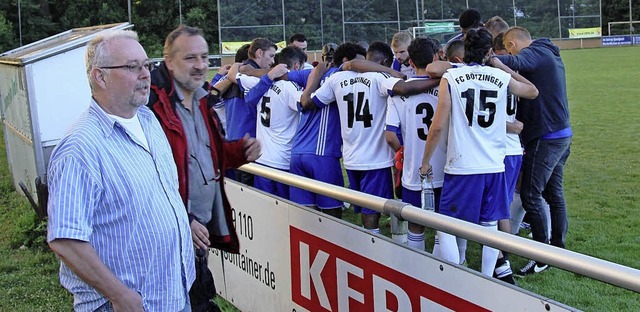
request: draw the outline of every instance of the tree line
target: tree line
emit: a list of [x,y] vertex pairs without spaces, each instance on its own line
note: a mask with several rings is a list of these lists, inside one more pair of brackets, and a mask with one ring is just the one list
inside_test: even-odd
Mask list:
[[[399,0],[395,1],[379,0],[357,1],[329,0],[256,0],[248,1],[226,0],[213,1],[195,0],[158,0],[152,1],[132,0],[99,1],[95,0],[12,0],[0,2],[0,52],[9,50],[73,28],[129,21],[129,4],[131,4],[131,20],[149,57],[160,57],[165,36],[180,23],[202,28],[210,44],[211,54],[218,53],[218,39],[225,41],[247,41],[256,36],[262,36],[278,42],[297,32],[306,34],[309,40],[309,49],[319,49],[326,42],[359,41],[389,40],[397,30],[421,25],[426,20],[455,20],[467,5],[479,9],[485,20],[495,15],[501,15],[509,24],[527,27],[535,37],[568,38],[568,28],[586,28],[600,25],[600,0],[566,0],[558,1],[536,0]],[[629,20],[629,0],[604,0],[602,4],[602,34],[607,35],[607,22]],[[634,16],[640,17],[639,4],[632,2]],[[218,32],[218,1],[221,7],[220,17],[221,33]]]

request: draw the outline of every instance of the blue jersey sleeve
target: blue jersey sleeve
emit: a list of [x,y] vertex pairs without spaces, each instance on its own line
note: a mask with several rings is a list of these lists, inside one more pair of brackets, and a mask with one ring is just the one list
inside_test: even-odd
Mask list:
[[289,81],[295,82],[296,84],[305,88],[309,77],[311,72],[311,69],[304,69],[302,70],[293,70],[288,72],[287,76]]
[[254,106],[258,104],[263,95],[266,93],[273,83],[273,81],[269,78],[267,74],[266,74],[261,77],[259,82],[255,86],[249,90],[245,96],[245,100],[246,104],[250,106]]

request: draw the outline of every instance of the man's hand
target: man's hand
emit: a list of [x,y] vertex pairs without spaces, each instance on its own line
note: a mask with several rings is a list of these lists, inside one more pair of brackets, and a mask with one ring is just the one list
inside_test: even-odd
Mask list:
[[243,142],[243,147],[245,154],[245,156],[248,162],[252,162],[259,158],[260,156],[260,145],[258,141],[254,138],[251,138],[247,132],[243,138],[244,144]]
[[271,80],[273,80],[277,78],[279,78],[288,72],[288,69],[286,64],[278,64],[269,71],[268,75]]
[[430,164],[425,164],[419,168],[420,174],[421,177],[425,177],[430,176],[431,178],[433,174],[432,167]]
[[231,65],[229,64],[227,65],[225,65],[219,68],[218,73],[219,74],[223,76],[226,75],[229,71],[231,67]]
[[505,68],[507,68],[507,66],[502,63],[499,58],[495,57],[491,57],[490,62],[491,66],[508,72]]
[[523,123],[517,120],[513,121],[515,122],[507,122],[506,129],[507,129],[507,133],[520,134],[520,133],[523,129]]
[[113,306],[114,311],[118,312],[121,311],[144,311],[142,303],[142,298],[139,293],[129,288],[128,291],[120,296],[115,298],[111,299],[111,303]]
[[206,227],[195,219],[190,222],[192,238],[195,246],[200,249],[207,250],[210,244],[209,237],[209,233]]

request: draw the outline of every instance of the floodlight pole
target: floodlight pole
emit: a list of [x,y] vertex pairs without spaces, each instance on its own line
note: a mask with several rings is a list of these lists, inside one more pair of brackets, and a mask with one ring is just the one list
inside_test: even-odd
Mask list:
[[21,20],[21,2],[22,1],[18,0],[18,14],[19,32],[19,41],[21,47],[22,45],[22,37]]
[[512,8],[514,20],[514,26],[517,26],[517,16],[516,11],[515,0],[512,0],[512,6],[513,6]]
[[182,5],[181,0],[177,1],[179,2],[179,20],[181,26],[183,24],[182,11]]
[[321,47],[324,47],[324,37],[323,20],[323,9],[322,0],[320,0],[320,21],[321,39]]
[[630,13],[629,20],[630,23],[629,26],[630,35],[633,34],[633,30],[632,21],[633,21],[632,16],[632,0],[629,0],[629,15]]

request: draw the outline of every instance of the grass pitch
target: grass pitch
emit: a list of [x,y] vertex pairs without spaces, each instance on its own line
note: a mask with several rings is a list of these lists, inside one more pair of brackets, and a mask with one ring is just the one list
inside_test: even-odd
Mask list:
[[[568,249],[635,268],[640,269],[640,217],[636,213],[640,212],[640,156],[640,125],[637,113],[640,109],[640,92],[637,60],[640,55],[639,46],[561,51],[566,67],[572,126],[574,133],[572,149],[565,170],[565,189],[569,218]],[[59,285],[57,273],[57,260],[44,244],[42,227],[35,227],[35,216],[26,199],[14,191],[5,153],[0,154],[0,289],[0,311],[71,311],[72,297]],[[554,268],[543,273],[518,280],[519,286],[559,302],[587,311],[640,311],[640,295],[568,272]],[[478,267],[479,250],[476,244],[470,243],[468,258],[472,267]],[[526,260],[512,255],[513,268],[517,269],[526,264]],[[227,303],[222,303],[224,310],[233,310]]]

